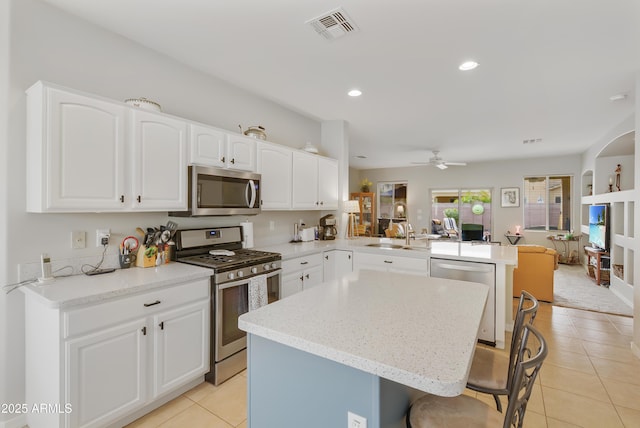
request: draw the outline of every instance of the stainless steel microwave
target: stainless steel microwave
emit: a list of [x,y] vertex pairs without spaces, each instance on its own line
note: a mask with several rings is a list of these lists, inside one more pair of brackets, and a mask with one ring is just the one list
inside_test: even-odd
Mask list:
[[236,171],[212,167],[196,165],[190,165],[188,169],[188,211],[170,212],[171,216],[206,216],[229,215],[254,215],[260,213],[260,184],[261,178],[260,174],[250,172]]

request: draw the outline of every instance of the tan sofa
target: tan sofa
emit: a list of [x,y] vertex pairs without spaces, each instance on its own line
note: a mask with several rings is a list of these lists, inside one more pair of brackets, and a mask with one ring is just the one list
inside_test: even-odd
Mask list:
[[538,245],[521,245],[517,247],[518,249],[518,267],[514,269],[513,280],[513,297],[520,296],[522,290],[527,291],[539,300],[553,302],[554,288],[554,272],[558,267],[559,254],[553,249]]

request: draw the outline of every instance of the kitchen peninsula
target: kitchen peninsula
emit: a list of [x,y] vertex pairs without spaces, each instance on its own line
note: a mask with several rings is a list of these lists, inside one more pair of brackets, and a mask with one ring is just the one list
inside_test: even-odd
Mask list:
[[360,270],[243,315],[239,319],[239,327],[248,332],[248,382],[249,392],[248,409],[249,425],[253,428],[302,425],[310,427],[345,426],[348,411],[366,418],[368,428],[400,427],[409,404],[414,397],[425,392],[446,396],[456,396],[464,390],[489,287],[482,284],[377,271]]
[[[396,239],[363,238],[354,239],[341,239],[326,241],[315,241],[296,243],[287,243],[260,248],[261,250],[277,252],[282,255],[283,265],[283,289],[287,281],[287,267],[297,261],[305,263],[305,274],[310,273],[312,280],[314,272],[312,266],[316,258],[319,264],[334,251],[345,253],[352,257],[352,270],[369,269],[399,273],[408,273],[429,276],[431,261],[435,259],[443,259],[458,262],[468,262],[495,266],[495,280],[494,306],[495,312],[495,346],[502,350],[505,346],[505,332],[511,330],[513,322],[512,317],[512,284],[513,270],[517,265],[518,253],[516,247],[478,244],[465,242],[441,240],[411,240],[411,246],[405,246],[404,240]],[[319,280],[310,283],[314,285],[322,283],[322,275]],[[303,289],[306,289],[308,280],[305,276]],[[326,271],[323,280],[328,280]],[[292,275],[297,278],[302,275]]]

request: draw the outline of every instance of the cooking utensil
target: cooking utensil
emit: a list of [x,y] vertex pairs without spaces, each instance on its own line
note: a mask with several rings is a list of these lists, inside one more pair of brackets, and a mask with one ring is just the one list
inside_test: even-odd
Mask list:
[[247,130],[243,131],[242,132],[242,127],[240,124],[239,127],[241,131],[244,135],[263,140],[266,140],[267,136],[266,138],[265,128],[261,126],[250,126]]

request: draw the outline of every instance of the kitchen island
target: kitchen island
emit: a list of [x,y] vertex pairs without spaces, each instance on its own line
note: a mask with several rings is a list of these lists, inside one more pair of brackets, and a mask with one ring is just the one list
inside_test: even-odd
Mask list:
[[478,329],[488,294],[488,287],[481,284],[393,273],[360,270],[342,278],[325,283],[241,316],[238,325],[248,333],[249,426],[255,428],[280,426],[334,427],[347,425],[347,411],[365,417],[369,428],[401,427],[405,411],[414,397],[425,392],[446,396],[459,395],[464,390],[478,334]]

